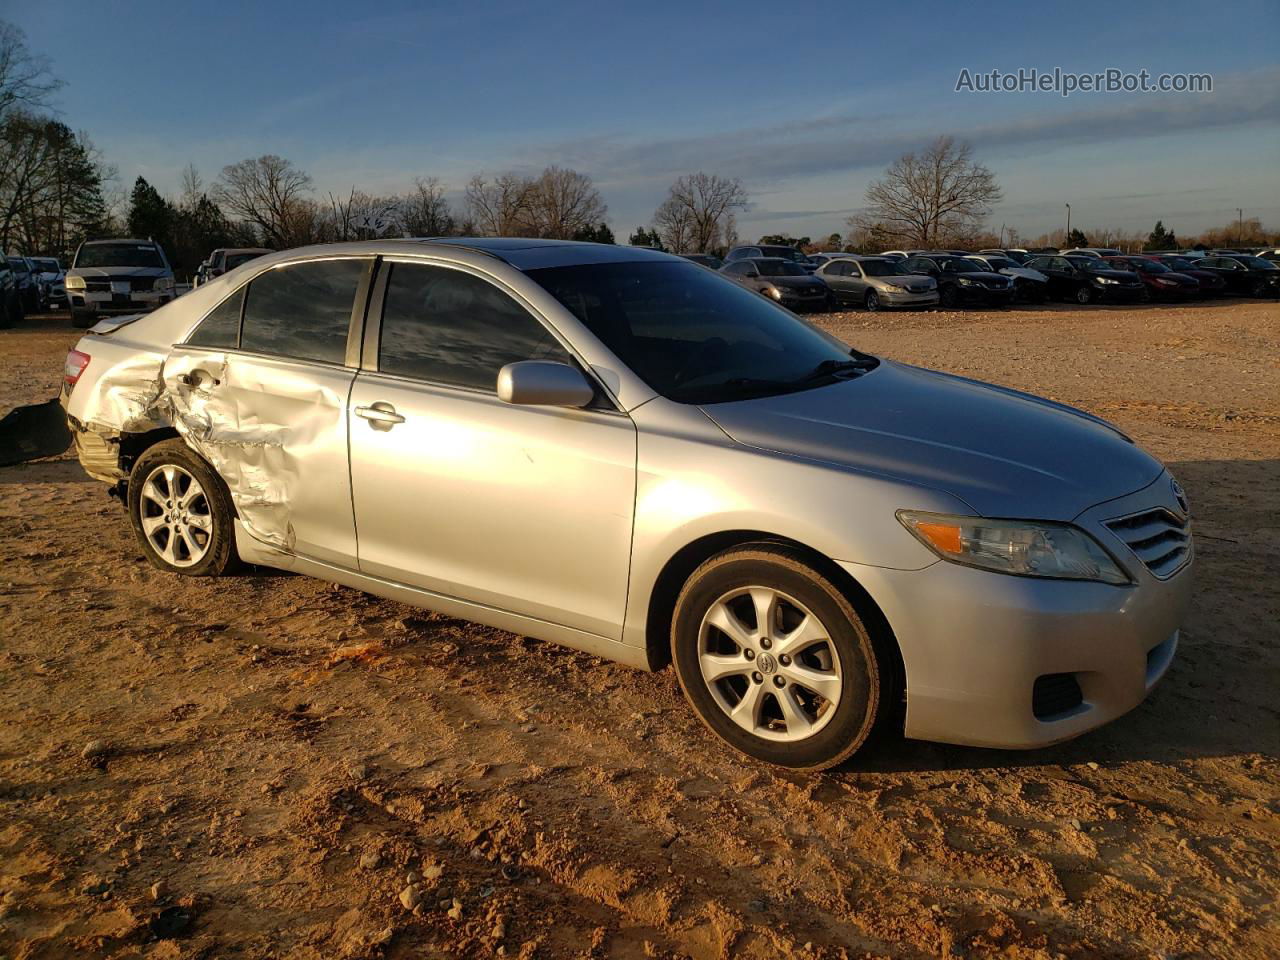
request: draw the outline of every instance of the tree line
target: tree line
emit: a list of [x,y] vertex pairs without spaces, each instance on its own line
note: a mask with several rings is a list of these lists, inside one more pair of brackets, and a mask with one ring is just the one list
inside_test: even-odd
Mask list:
[[[0,250],[69,256],[83,239],[126,234],[160,241],[179,274],[189,274],[216,247],[259,246],[280,249],[313,243],[369,239],[378,236],[440,236],[495,235],[615,242],[603,198],[588,174],[552,165],[535,175],[512,172],[473,175],[458,197],[433,177],[418,177],[405,193],[373,194],[353,186],[343,195],[317,193],[310,176],[287,159],[270,153],[228,164],[209,185],[192,165],[183,172],[181,194],[170,200],[139,175],[127,195],[118,185],[118,172],[105,161],[86,134],[72,131],[48,107],[59,85],[46,60],[28,51],[21,29],[0,19]],[[773,233],[756,242],[788,243],[802,249],[873,253],[892,248],[942,248],[1112,246],[1128,250],[1177,249],[1181,241],[1160,222],[1148,237],[1116,230],[1051,231],[1027,243],[1014,228],[991,231],[989,217],[1003,195],[993,172],[975,159],[970,144],[945,136],[898,158],[866,189],[864,207],[846,221],[847,232],[816,240]],[[629,243],[677,252],[723,253],[739,241],[737,217],[752,206],[741,179],[700,171],[677,177],[647,223],[630,234]],[[1251,218],[1200,235],[1205,246],[1277,244],[1280,237]]]

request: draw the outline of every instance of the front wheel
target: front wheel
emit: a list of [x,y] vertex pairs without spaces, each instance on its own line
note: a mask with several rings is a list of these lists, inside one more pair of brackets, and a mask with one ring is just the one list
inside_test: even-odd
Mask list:
[[1086,284],[1078,287],[1075,294],[1075,299],[1078,304],[1087,305],[1091,303],[1093,299],[1093,295],[1092,288]]
[[951,309],[956,307],[958,303],[958,293],[956,288],[952,286],[948,286],[943,288],[940,292],[939,303],[945,308]]
[[864,300],[864,306],[867,311],[874,312],[880,310],[880,300],[877,291],[872,289],[867,291]]
[[82,329],[86,329],[93,326],[96,322],[96,315],[88,311],[79,311],[72,309],[70,313],[71,323],[73,328]]
[[889,699],[882,690],[886,667],[860,617],[843,592],[795,551],[767,544],[729,550],[703,563],[688,580],[676,604],[671,637],[673,658],[681,686],[700,719],[727,744],[757,759],[794,769],[825,769],[847,759],[866,742]]
[[180,439],[170,439],[150,447],[137,460],[131,473],[128,488],[128,506],[135,535],[149,562],[163,571],[193,576],[218,576],[233,569],[239,563],[234,541],[234,509],[227,489],[218,475]]

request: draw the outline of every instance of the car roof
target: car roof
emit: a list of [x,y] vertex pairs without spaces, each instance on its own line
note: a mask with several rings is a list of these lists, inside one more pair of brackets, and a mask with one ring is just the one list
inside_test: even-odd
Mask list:
[[158,246],[157,242],[151,239],[133,238],[105,238],[107,239],[89,240],[84,241],[82,245],[87,246],[94,245],[117,244],[122,244],[141,245],[148,244]]

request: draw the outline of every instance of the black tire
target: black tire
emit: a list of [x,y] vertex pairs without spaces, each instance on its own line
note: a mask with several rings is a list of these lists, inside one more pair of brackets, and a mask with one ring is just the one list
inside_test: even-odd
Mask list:
[[0,329],[10,328],[16,325],[18,321],[10,305],[3,296],[0,296]]
[[[782,546],[759,544],[732,549],[705,561],[688,579],[675,605],[671,635],[673,661],[684,693],[703,723],[730,746],[759,760],[793,769],[818,770],[834,766],[854,754],[867,740],[892,703],[888,654],[882,653],[847,596],[798,552]],[[779,740],[753,734],[730,718],[703,676],[699,663],[699,643],[705,615],[726,595],[750,586],[765,586],[793,599],[816,617],[824,629],[820,647],[829,644],[838,656],[841,689],[836,706],[822,702],[828,713],[818,713],[817,732],[797,739]],[[772,683],[756,674],[732,678],[749,691],[755,682],[763,716],[771,711],[781,718],[778,684],[785,688],[784,674],[792,661],[772,659],[773,667],[761,667],[767,674],[775,670]],[[749,662],[765,664],[763,650]],[[803,667],[798,654],[794,664]],[[809,694],[802,683],[797,689]]]
[[866,290],[864,301],[864,306],[867,311],[874,312],[880,310],[880,301],[877,291],[873,289]]
[[1074,299],[1077,304],[1084,305],[1088,305],[1093,302],[1094,298],[1092,288],[1087,284],[1082,284],[1076,288]]
[[1251,285],[1249,296],[1255,298],[1265,298],[1267,294],[1267,285],[1265,281],[1257,280]]
[[86,311],[79,311],[72,309],[70,315],[72,328],[83,329],[91,327],[96,323],[96,314]]
[[958,293],[956,287],[952,286],[946,286],[941,289],[939,296],[939,302],[942,307],[949,309],[953,309],[957,307],[958,303]]
[[[128,486],[128,506],[131,524],[140,547],[151,565],[167,572],[191,576],[218,576],[234,571],[241,566],[234,540],[234,509],[229,492],[221,479],[209,464],[195,453],[180,439],[164,440],[147,449],[135,462]],[[178,467],[196,480],[202,489],[207,511],[198,511],[209,518],[210,532],[204,554],[197,562],[182,566],[169,562],[149,539],[143,528],[143,512],[155,510],[154,500],[144,505],[144,486],[155,471],[170,465]],[[169,537],[176,535],[170,530]]]

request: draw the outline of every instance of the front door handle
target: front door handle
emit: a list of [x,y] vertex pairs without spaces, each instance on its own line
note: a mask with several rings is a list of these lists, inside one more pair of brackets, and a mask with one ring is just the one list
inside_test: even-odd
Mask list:
[[385,402],[377,402],[368,406],[357,406],[354,411],[356,415],[367,420],[374,429],[386,431],[395,425],[404,422],[405,418],[396,412],[392,404]]

